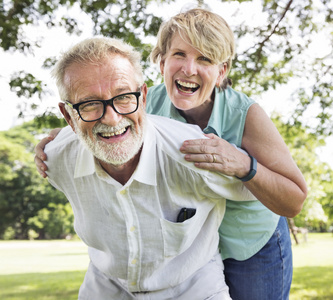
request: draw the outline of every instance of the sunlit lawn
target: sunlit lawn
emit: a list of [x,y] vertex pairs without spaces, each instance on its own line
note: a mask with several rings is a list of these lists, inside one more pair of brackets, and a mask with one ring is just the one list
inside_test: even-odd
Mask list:
[[81,241],[12,241],[8,242],[0,241],[0,300],[42,300],[46,299],[51,300],[71,300],[77,299],[78,290],[83,280],[89,261],[87,253],[87,248]]
[[[87,248],[81,241],[0,241],[0,300],[71,300],[77,299],[78,290],[83,280],[89,261],[87,253]],[[333,299],[333,234],[309,234],[307,242],[299,245],[293,245],[294,261],[294,274],[290,300],[306,300]]]
[[316,234],[309,234],[307,243],[303,242],[301,236],[299,236],[301,243],[298,245],[293,245],[294,269],[294,273],[290,299],[293,300],[317,300],[322,299],[329,300],[333,300],[333,237],[332,233],[318,233]]

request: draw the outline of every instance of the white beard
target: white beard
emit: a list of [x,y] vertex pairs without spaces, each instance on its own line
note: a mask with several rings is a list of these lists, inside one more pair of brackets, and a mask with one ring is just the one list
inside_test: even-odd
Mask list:
[[[124,164],[134,157],[139,151],[142,147],[145,129],[146,121],[146,117],[144,116],[142,128],[141,126],[136,133],[135,129],[134,124],[132,120],[125,118],[115,127],[111,127],[104,124],[98,123],[93,127],[93,138],[92,138],[80,130],[75,121],[73,123],[77,134],[79,139],[88,150],[98,159],[102,161],[116,166]],[[127,130],[131,130],[130,137],[122,142],[117,143],[107,144],[99,139],[98,133],[107,133],[116,132],[123,128],[127,127],[130,126]]]

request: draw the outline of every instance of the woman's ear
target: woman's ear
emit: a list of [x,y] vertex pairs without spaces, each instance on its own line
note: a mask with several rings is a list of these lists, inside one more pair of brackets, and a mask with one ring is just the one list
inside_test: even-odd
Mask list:
[[222,84],[225,77],[225,76],[227,69],[227,63],[224,63],[220,65],[219,70],[219,74],[217,78],[215,86],[218,87],[220,87]]
[[161,75],[164,76],[164,65],[165,61],[163,60],[161,60],[160,63],[160,67]]

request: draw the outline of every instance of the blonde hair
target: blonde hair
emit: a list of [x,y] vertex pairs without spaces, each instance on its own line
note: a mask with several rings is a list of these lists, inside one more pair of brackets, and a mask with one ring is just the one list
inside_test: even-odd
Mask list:
[[144,82],[143,74],[141,64],[141,55],[131,46],[118,39],[103,37],[96,37],[87,39],[80,42],[65,52],[64,52],[52,71],[51,75],[55,78],[61,100],[68,100],[70,96],[70,87],[66,86],[64,82],[64,76],[67,68],[74,63],[85,64],[102,64],[105,58],[106,58],[111,54],[119,54],[128,59],[131,64],[133,65],[135,72],[134,76],[138,86],[142,86]]
[[168,21],[162,24],[157,35],[157,43],[151,53],[150,58],[153,63],[159,63],[170,48],[172,39],[175,33],[179,33],[184,40],[189,40],[193,47],[211,60],[213,64],[221,64],[226,63],[226,74],[220,88],[226,88],[231,82],[227,77],[230,71],[233,59],[235,55],[235,45],[233,33],[226,21],[220,16],[207,10],[196,8],[183,13],[180,13],[173,17]]

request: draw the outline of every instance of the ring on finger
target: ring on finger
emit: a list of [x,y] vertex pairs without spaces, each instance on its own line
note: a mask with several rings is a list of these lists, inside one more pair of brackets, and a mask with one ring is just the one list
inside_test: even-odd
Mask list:
[[212,154],[213,162],[211,163],[216,163],[216,158],[214,154]]

